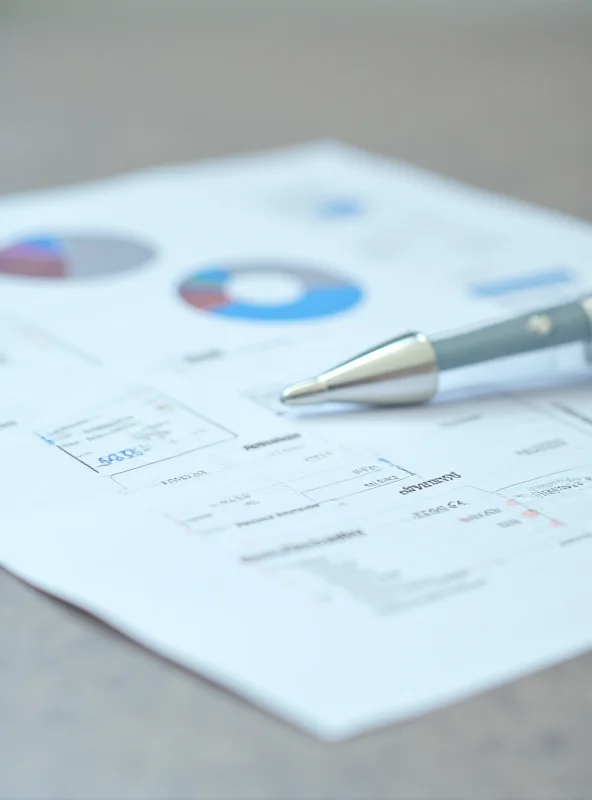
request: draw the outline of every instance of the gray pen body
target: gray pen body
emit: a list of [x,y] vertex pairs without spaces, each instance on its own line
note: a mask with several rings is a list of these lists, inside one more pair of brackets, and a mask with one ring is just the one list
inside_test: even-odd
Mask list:
[[592,339],[592,321],[583,303],[578,301],[542,310],[472,331],[432,342],[439,370],[443,371],[463,367],[496,359]]

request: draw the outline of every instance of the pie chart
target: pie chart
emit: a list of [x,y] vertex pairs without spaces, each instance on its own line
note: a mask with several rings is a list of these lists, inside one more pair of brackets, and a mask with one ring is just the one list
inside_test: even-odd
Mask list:
[[[362,289],[341,276],[321,269],[295,265],[257,263],[253,264],[221,265],[198,271],[189,276],[179,287],[179,295],[186,303],[204,312],[225,317],[260,322],[285,322],[310,320],[339,314],[355,306],[363,299]],[[232,280],[252,275],[265,283],[265,279],[276,279],[283,276],[299,285],[298,296],[288,302],[271,303],[260,303],[239,299],[228,290]]]
[[129,238],[76,234],[66,235],[40,235],[24,238],[0,250],[0,275],[37,279],[59,279],[82,280],[97,278],[135,269],[144,265],[155,255],[154,250],[142,242]]

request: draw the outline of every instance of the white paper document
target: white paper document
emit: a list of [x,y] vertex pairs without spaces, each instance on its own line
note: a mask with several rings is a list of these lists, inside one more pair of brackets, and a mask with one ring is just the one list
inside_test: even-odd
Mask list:
[[583,223],[487,194],[334,143],[318,144],[199,166],[150,171],[98,184],[7,199],[0,204],[0,564],[37,586],[75,603],[161,654],[197,671],[320,737],[335,740],[437,707],[585,650],[592,642],[592,390],[582,347],[567,347],[448,375],[436,402],[422,408],[369,410],[352,407],[289,410],[278,401],[280,389],[406,330],[445,331],[574,298],[591,288],[592,229]]

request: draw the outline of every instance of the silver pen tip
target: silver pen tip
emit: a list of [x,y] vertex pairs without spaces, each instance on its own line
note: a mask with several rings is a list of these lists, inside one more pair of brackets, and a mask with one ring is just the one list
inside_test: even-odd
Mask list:
[[316,377],[312,379],[300,382],[286,388],[281,395],[281,401],[287,405],[306,405],[320,403],[324,402],[325,398],[326,387],[322,381]]

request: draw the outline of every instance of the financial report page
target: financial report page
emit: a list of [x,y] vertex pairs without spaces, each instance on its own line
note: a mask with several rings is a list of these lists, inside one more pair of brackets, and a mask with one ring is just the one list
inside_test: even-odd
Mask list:
[[586,649],[590,643],[588,578],[592,561],[592,397],[584,352],[575,346],[464,370],[447,378],[436,401],[425,407],[373,410],[344,405],[290,411],[278,401],[281,388],[408,329],[445,331],[575,297],[588,289],[585,265],[592,252],[592,232],[581,223],[478,192],[335,144],[321,144],[201,167],[149,172],[91,186],[4,201],[1,258],[0,370],[6,388],[0,400],[1,485],[0,562],[37,586],[80,605],[152,648],[218,681],[323,738],[336,739],[434,707]]

